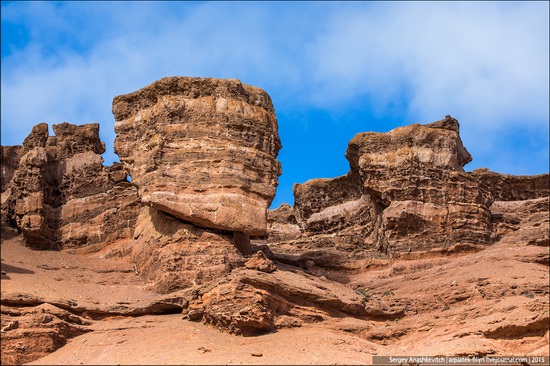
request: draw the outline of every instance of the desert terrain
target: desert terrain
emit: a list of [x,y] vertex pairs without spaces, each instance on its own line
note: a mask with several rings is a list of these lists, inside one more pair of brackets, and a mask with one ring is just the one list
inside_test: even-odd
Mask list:
[[464,167],[472,158],[460,139],[458,121],[450,116],[429,124],[399,127],[386,133],[360,133],[350,141],[346,154],[351,170],[343,177],[313,180],[294,186],[295,203],[268,211],[282,167],[276,158],[281,147],[274,108],[267,92],[234,80],[167,77],[135,92],[113,98],[116,134],[115,149],[122,162],[104,167],[98,123],[78,126],[67,123],[52,126],[56,135],[50,137],[47,124],[38,124],[20,146],[2,146],[1,337],[1,363],[11,364],[372,364],[374,356],[542,356],[547,364],[550,339],[549,296],[549,176],[512,176],[481,169],[466,173]]

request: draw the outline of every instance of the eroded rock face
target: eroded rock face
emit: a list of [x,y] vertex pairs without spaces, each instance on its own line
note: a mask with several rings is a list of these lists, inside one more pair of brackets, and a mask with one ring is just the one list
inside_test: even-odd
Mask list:
[[369,193],[378,207],[382,220],[377,244],[389,251],[415,250],[458,243],[487,244],[491,242],[490,212],[488,208],[493,202],[493,195],[473,177],[463,172],[463,166],[471,160],[471,156],[463,146],[459,134],[458,122],[448,115],[445,119],[428,125],[413,125],[394,129],[387,134],[371,133],[359,134],[351,140],[346,154],[352,170],[356,169],[360,174],[364,191]]
[[6,190],[6,210],[8,217],[21,230],[28,245],[38,248],[66,248],[114,241],[118,239],[131,237],[140,204],[137,198],[137,190],[128,182],[120,164],[115,164],[111,167],[104,167],[101,155],[105,150],[104,143],[99,140],[99,124],[91,124],[78,126],[67,123],[53,125],[55,136],[49,136],[47,124],[43,123],[34,127],[31,133],[24,141],[18,166]]
[[550,178],[549,174],[543,174],[532,176],[517,176],[492,172],[485,168],[476,169],[470,173],[472,175],[483,184],[486,185],[497,201],[515,201],[541,198],[550,196]]
[[223,232],[198,227],[151,207],[143,207],[137,220],[135,232],[135,241],[132,248],[132,260],[136,267],[136,271],[151,283],[152,290],[161,293],[167,293],[177,290],[206,283],[223,276],[235,268],[243,265],[245,261],[242,253],[235,247],[233,235],[227,232]]
[[7,189],[9,184],[13,178],[15,173],[19,166],[20,155],[22,150],[22,146],[16,145],[18,146],[1,146],[0,152],[1,176],[1,192],[3,192]]
[[41,358],[65,345],[69,339],[92,330],[86,327],[92,323],[78,316],[49,304],[42,304],[34,307],[14,308],[2,305],[1,314],[2,312],[1,324],[2,328],[1,357],[2,364],[23,364]]
[[[292,261],[303,261],[305,251],[318,251],[315,256],[309,255],[309,270],[316,264],[322,266],[320,251],[324,252],[326,258],[348,257],[340,262],[398,256],[402,253],[448,247],[458,244],[484,245],[492,242],[491,216],[489,208],[493,201],[493,195],[470,174],[464,172],[463,166],[472,159],[460,140],[458,122],[448,115],[445,119],[426,125],[414,125],[397,128],[387,133],[360,133],[350,141],[346,154],[350,164],[350,171],[347,175],[332,179],[314,179],[294,187],[295,202],[293,213],[304,236],[293,241],[301,250],[300,257],[295,257]],[[280,241],[281,235],[277,230],[271,240],[279,243],[270,248],[276,253],[278,246],[285,248],[278,253],[289,261],[288,237]]]
[[192,321],[201,321],[214,325],[221,330],[240,335],[255,335],[268,332],[279,328],[300,326],[305,323],[319,322],[329,317],[353,316],[359,318],[366,318],[371,316],[375,318],[393,315],[393,309],[373,309],[373,304],[366,304],[366,300],[347,287],[324,279],[319,283],[317,278],[295,269],[279,270],[271,273],[250,269],[239,269],[215,282],[195,290],[194,295],[184,313]]
[[295,211],[293,207],[287,204],[283,204],[275,210],[269,210],[267,216],[267,221],[269,237],[272,241],[283,240],[290,240],[299,238],[302,235],[301,230],[295,215]]
[[132,93],[115,97],[113,103],[116,137],[115,150],[137,186],[141,200],[146,204],[203,227],[239,232],[249,235],[262,235],[266,233],[266,212],[274,196],[281,169],[276,157],[281,146],[277,130],[277,121],[270,97],[261,89],[244,84],[234,79],[227,80],[180,77],[172,77],[159,80],[144,88]]
[[[549,196],[525,200],[501,201],[496,201],[491,208],[491,220],[493,224],[493,229],[496,240],[507,244],[522,245],[533,245],[547,247],[550,245],[550,222],[549,215],[550,205]],[[548,265],[548,261],[544,264]]]
[[10,212],[8,212],[8,207],[7,198],[9,197],[11,190],[11,183],[16,172],[19,167],[19,163],[23,147],[18,145],[19,146],[1,146],[0,148],[1,186],[1,196],[0,208],[1,224],[9,224],[12,216]]

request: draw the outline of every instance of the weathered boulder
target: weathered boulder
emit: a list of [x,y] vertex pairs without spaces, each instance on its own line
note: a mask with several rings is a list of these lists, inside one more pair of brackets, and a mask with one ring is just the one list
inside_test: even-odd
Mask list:
[[253,269],[264,272],[269,273],[273,272],[277,269],[276,265],[269,259],[266,256],[262,251],[258,251],[250,257],[245,263],[245,267],[249,269]]
[[90,124],[78,126],[67,123],[53,125],[55,136],[49,136],[47,124],[43,123],[34,127],[32,132],[24,141],[19,162],[6,191],[6,210],[8,217],[22,232],[27,244],[37,248],[63,248],[110,242],[123,238],[131,238],[134,225],[140,205],[135,187],[127,181],[120,164],[115,164],[111,167],[104,167],[101,155],[105,150],[104,143],[99,140],[99,124]]
[[266,212],[274,196],[281,167],[276,157],[281,146],[277,129],[277,121],[270,97],[261,89],[243,84],[235,79],[226,80],[206,78],[171,77],[161,79],[138,91],[115,97],[113,101],[116,137],[115,150],[138,188],[140,198],[144,203],[202,227],[241,232],[247,235],[264,235],[266,231]]
[[547,197],[550,195],[550,178],[549,174],[543,174],[531,176],[518,176],[498,173],[490,171],[486,168],[481,168],[473,170],[470,174],[483,184],[486,185],[497,201],[515,201],[533,199]]
[[359,318],[371,317],[378,319],[393,313],[393,309],[381,309],[375,304],[367,304],[366,299],[344,285],[312,276],[290,267],[270,273],[249,269],[239,269],[224,277],[207,285],[194,289],[192,298],[188,298],[188,307],[184,309],[184,314],[191,320],[212,324],[221,330],[243,335],[254,335],[269,332],[278,328],[298,326],[304,323],[318,322],[330,317],[352,316]]

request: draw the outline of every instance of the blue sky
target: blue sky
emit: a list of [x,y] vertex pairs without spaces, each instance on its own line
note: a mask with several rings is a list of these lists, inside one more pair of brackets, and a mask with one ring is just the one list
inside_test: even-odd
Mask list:
[[279,121],[279,131],[283,145],[279,157],[283,170],[273,208],[284,202],[293,203],[292,184],[310,179],[343,175],[350,169],[344,155],[348,141],[358,132],[371,131],[385,132],[396,127],[413,123],[429,123],[450,114],[460,120],[462,140],[474,159],[465,170],[483,167],[509,174],[547,174],[549,166],[549,2],[163,2],[18,2],[1,2],[1,145],[19,145],[37,122],[53,124],[65,121],[77,124],[100,122],[101,137],[106,143],[105,164],[119,160],[113,151],[114,121],[111,111],[112,97],[139,89],[162,77],[178,75],[204,77],[237,78],[243,82],[263,88],[271,95]]

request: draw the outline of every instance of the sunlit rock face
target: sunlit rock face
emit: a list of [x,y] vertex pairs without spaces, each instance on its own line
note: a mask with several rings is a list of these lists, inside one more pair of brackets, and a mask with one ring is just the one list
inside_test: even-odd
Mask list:
[[445,119],[426,125],[413,125],[397,128],[387,133],[362,133],[355,136],[349,143],[346,155],[352,170],[358,172],[361,178],[363,191],[369,194],[377,206],[381,221],[380,232],[377,238],[379,246],[390,251],[402,251],[412,249],[428,249],[433,246],[449,245],[451,243],[487,244],[491,242],[490,212],[488,208],[493,203],[493,195],[472,176],[464,172],[463,166],[472,160],[471,156],[464,147],[460,138],[458,121],[448,115]]
[[[491,214],[489,208],[493,201],[493,196],[487,187],[479,182],[474,175],[464,172],[463,166],[473,159],[461,142],[458,120],[448,116],[442,120],[426,125],[417,124],[397,128],[386,133],[359,133],[349,143],[346,154],[351,167],[347,175],[331,179],[314,179],[294,186],[295,206],[271,211],[269,243],[273,252],[290,260],[296,260],[312,268],[316,266],[324,267],[338,257],[340,263],[391,257],[412,251],[443,250],[453,245],[485,245],[492,242]],[[311,254],[306,258],[305,251]]]
[[161,79],[138,91],[115,97],[113,103],[116,137],[115,150],[139,191],[140,198],[146,204],[199,226],[243,233],[249,235],[264,235],[266,231],[266,212],[274,197],[281,167],[276,158],[281,146],[275,112],[269,95],[261,89],[244,84],[234,79],[225,80],[206,78],[172,77]]
[[496,201],[516,201],[541,198],[548,197],[550,193],[550,180],[548,174],[543,174],[531,176],[519,176],[504,174],[493,172],[486,168],[479,168],[470,173],[489,189],[494,196]]
[[47,124],[42,123],[35,126],[16,153],[19,158],[17,163],[6,164],[6,177],[11,177],[3,193],[2,205],[3,221],[11,223],[20,230],[27,245],[40,249],[77,247],[100,243],[109,243],[119,239],[132,237],[133,229],[140,205],[135,187],[127,181],[120,164],[115,164],[111,167],[104,167],[101,155],[106,149],[99,137],[99,127],[97,123],[78,126],[68,123],[53,125],[54,136],[49,136]]

